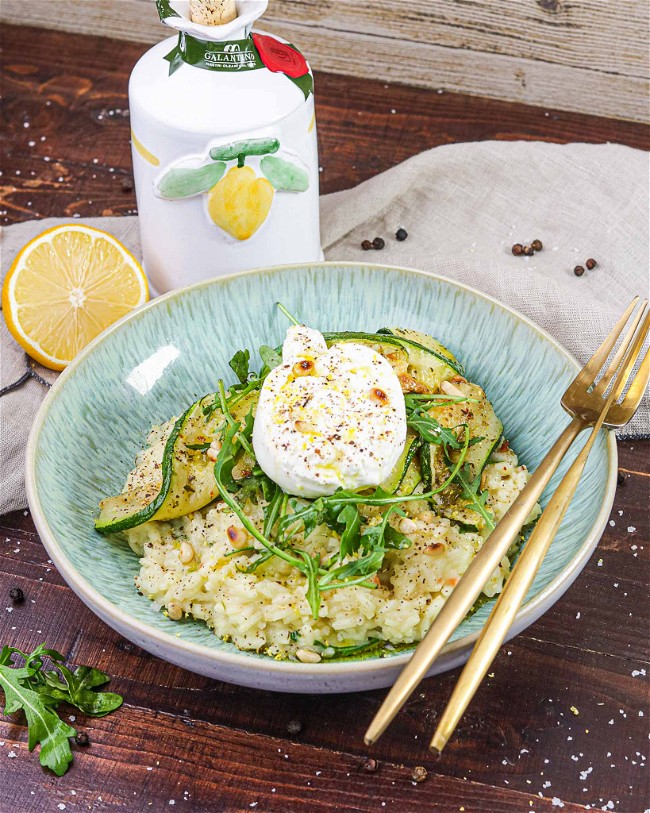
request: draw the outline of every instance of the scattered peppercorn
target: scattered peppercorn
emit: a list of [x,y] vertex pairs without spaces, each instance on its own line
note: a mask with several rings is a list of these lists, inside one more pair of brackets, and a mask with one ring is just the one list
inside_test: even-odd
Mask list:
[[516,256],[519,256],[523,254],[524,250],[523,244],[517,243],[512,246],[512,254]]
[[625,485],[626,481],[625,475],[621,472],[620,471],[618,472],[617,481],[618,485],[621,486]]
[[75,736],[75,741],[77,745],[82,746],[88,746],[90,742],[89,735],[85,732],[78,732]]
[[523,250],[524,255],[529,256],[533,256],[534,254],[534,250],[532,246],[525,246]]
[[378,768],[378,761],[373,758],[367,758],[361,767],[363,771],[370,773],[376,772]]
[[541,251],[543,247],[543,246],[542,242],[538,239],[536,239],[532,241],[531,246],[532,247],[534,251]]
[[23,590],[19,587],[12,587],[9,592],[9,596],[14,604],[18,604],[23,602],[25,598]]
[[416,783],[420,783],[426,780],[428,773],[426,769],[422,766],[417,766],[413,768],[412,777],[412,781]]
[[583,266],[577,265],[574,269],[574,274],[577,276],[581,276],[584,274],[585,270]]
[[404,241],[408,236],[408,235],[407,231],[403,228],[399,228],[397,231],[395,236],[398,241]]
[[368,240],[367,239],[362,241],[361,246],[363,250],[369,250],[373,248],[373,244]]
[[287,724],[286,729],[288,733],[294,735],[300,733],[302,729],[302,723],[298,720],[290,720]]
[[385,242],[383,238],[379,237],[375,237],[373,241],[372,242],[372,247],[376,250],[380,250],[384,248],[385,246]]
[[597,263],[595,259],[591,258],[590,258],[588,259],[587,259],[585,264],[587,269],[591,270],[597,266]]

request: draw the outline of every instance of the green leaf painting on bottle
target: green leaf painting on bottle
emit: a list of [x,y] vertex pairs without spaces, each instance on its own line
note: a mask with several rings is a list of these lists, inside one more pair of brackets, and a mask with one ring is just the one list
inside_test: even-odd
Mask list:
[[[240,140],[212,147],[208,153],[209,163],[193,167],[176,164],[167,168],[154,184],[154,194],[163,200],[174,201],[205,194],[207,198],[207,211],[212,222],[224,231],[239,240],[247,240],[257,231],[267,218],[276,193],[301,193],[309,188],[309,173],[298,159],[275,155],[280,149],[279,139],[272,137]],[[257,164],[261,177],[246,159],[260,159]]]

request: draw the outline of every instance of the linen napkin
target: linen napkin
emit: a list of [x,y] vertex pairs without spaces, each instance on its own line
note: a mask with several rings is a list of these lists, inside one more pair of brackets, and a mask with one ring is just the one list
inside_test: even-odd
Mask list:
[[[372,261],[435,272],[470,285],[519,310],[548,331],[583,363],[591,355],[635,294],[647,295],[650,248],[648,230],[650,197],[647,153],[619,145],[553,144],[530,142],[480,142],[449,145],[426,151],[352,189],[321,197],[322,241],[326,259]],[[23,352],[12,340],[2,320],[0,339],[0,391],[25,377],[25,381],[0,398],[0,513],[25,507],[24,459],[27,436],[37,410],[55,374],[27,361]],[[37,233],[70,219],[53,218],[5,227],[0,236],[3,278],[17,251]],[[123,242],[137,257],[141,256],[137,217],[87,218],[80,221],[107,230]],[[619,436],[650,437],[650,406],[647,396],[640,411]],[[544,247],[532,257],[512,255],[513,243],[528,245],[538,238]],[[386,246],[381,250],[363,251],[361,243],[382,236]],[[573,269],[593,257],[597,267],[578,278]],[[408,237],[400,242],[394,236],[400,227],[407,231]]]

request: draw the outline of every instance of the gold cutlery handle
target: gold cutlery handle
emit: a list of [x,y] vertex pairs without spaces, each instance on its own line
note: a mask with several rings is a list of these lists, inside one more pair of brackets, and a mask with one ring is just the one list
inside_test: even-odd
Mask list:
[[365,735],[365,743],[370,744],[378,739],[428,670],[457,626],[463,621],[485,585],[516,538],[533,508],[571,445],[579,434],[587,425],[583,419],[575,417],[567,426],[530,478],[528,482],[477,554],[447,600],[421,643],[391,689]]
[[556,535],[581,478],[589,453],[601,427],[597,425],[580,453],[562,480],[535,526],[517,561],[463,670],[439,723],[431,743],[431,748],[440,751],[444,748],[493,661],[500,647],[504,641],[544,559],[552,541]]

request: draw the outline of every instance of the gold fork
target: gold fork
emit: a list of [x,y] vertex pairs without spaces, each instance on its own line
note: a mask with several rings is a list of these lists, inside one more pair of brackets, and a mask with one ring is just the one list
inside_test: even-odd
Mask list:
[[[619,426],[627,422],[636,409],[637,403],[627,417],[628,409],[625,404],[617,405],[612,402],[621,395],[644,340],[634,343],[634,360],[630,354],[626,355],[648,303],[643,303],[626,338],[600,380],[596,383],[599,374],[626,325],[639,300],[636,296],[609,335],[569,386],[561,400],[562,407],[572,415],[572,419],[530,478],[527,484],[479,551],[445,603],[436,619],[392,688],[365,734],[365,742],[370,745],[379,738],[430,667],[455,629],[465,617],[486,583],[517,536],[534,506],[571,445],[583,429],[596,425],[603,412],[603,396],[624,360],[624,367],[610,393],[610,409],[605,418],[605,426]],[[644,328],[647,334],[647,317]]]
[[[432,750],[442,751],[497,654],[557,532],[576,490],[590,452],[601,428],[606,420],[608,425],[622,426],[631,419],[639,405],[650,376],[650,354],[646,354],[622,403],[612,406],[623,390],[647,335],[649,321],[647,315],[621,363],[623,370],[611,387],[609,395],[603,399],[602,410],[585,445],[555,491],[532,532],[488,619],[441,718],[431,743]],[[603,393],[606,389],[607,375],[595,388]],[[630,331],[633,337],[636,323]]]

